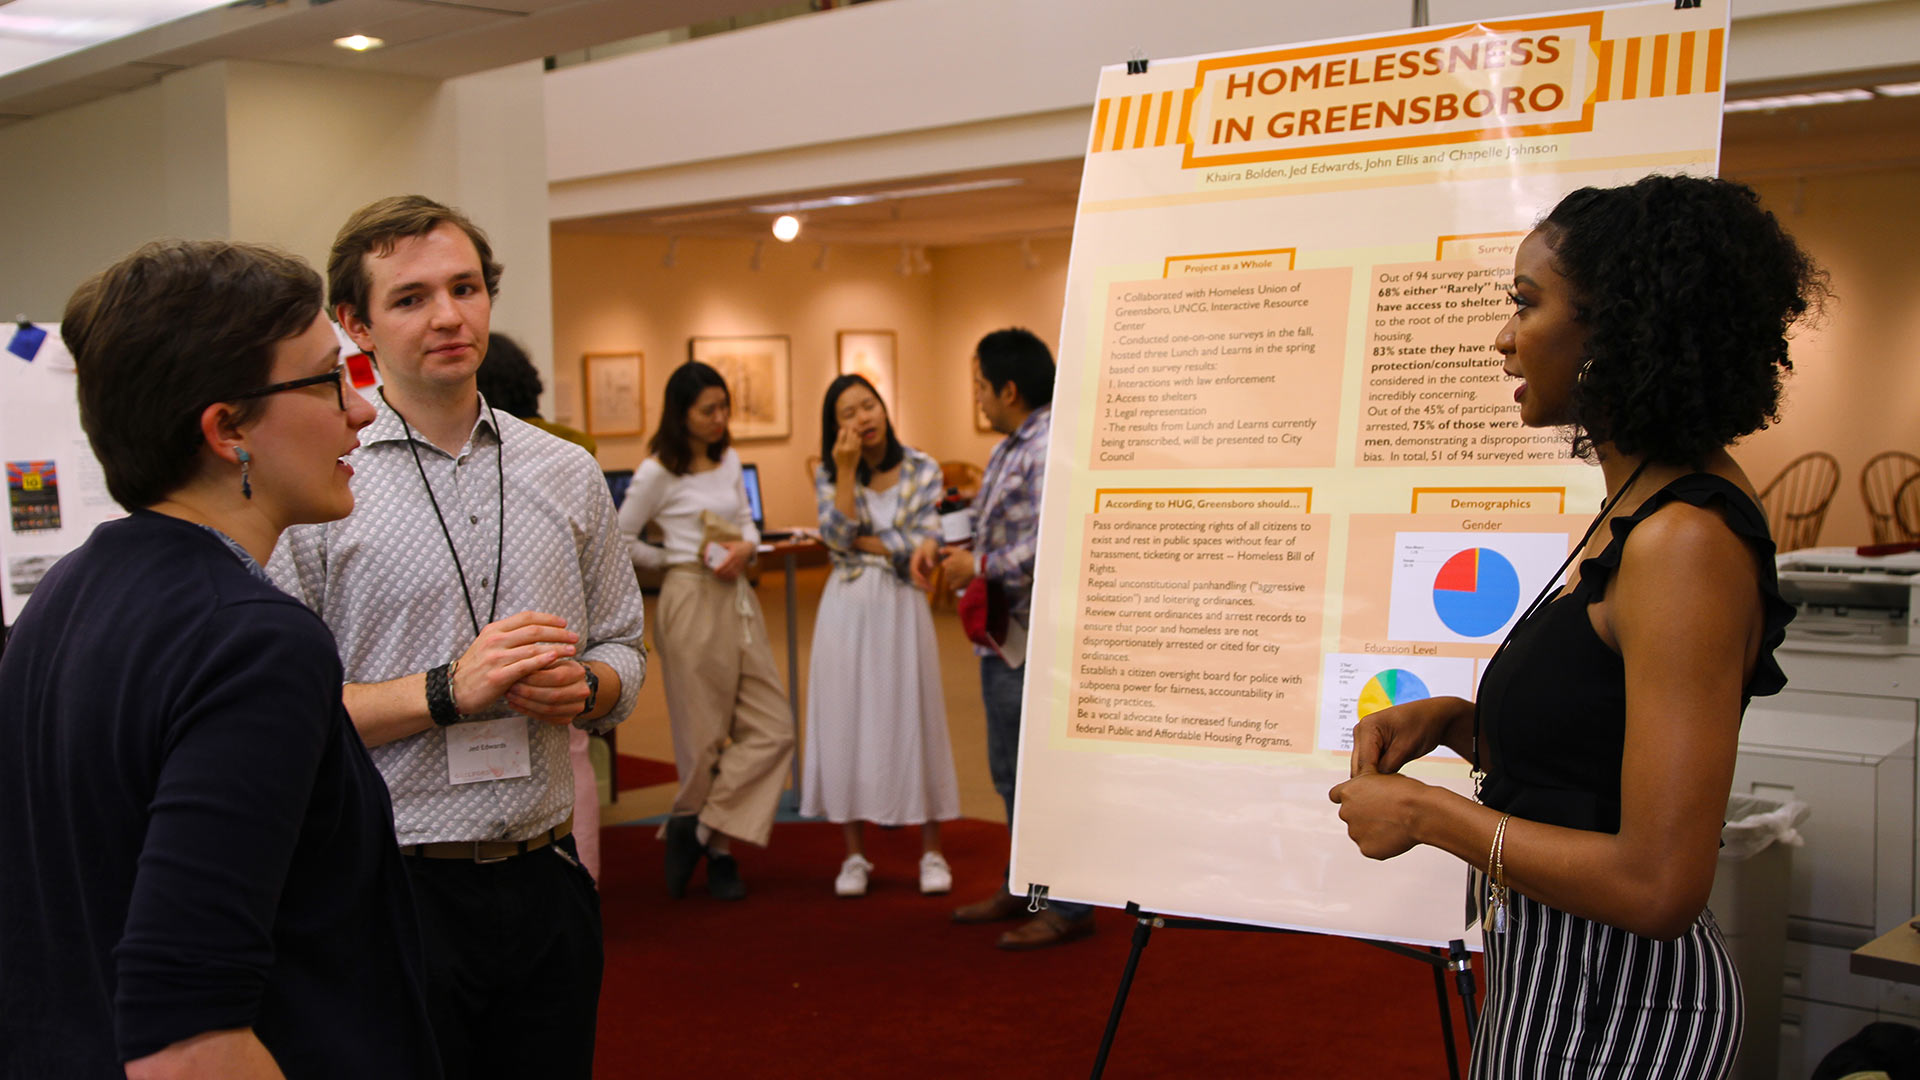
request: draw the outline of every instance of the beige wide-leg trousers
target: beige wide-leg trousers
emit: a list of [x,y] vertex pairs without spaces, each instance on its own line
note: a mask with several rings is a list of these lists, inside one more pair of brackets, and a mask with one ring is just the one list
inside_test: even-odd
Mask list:
[[795,740],[792,714],[769,644],[760,605],[750,587],[718,579],[700,566],[672,566],[662,583],[654,641],[660,661],[680,783],[672,814],[696,814],[710,829],[759,845],[767,844],[780,793],[787,777]]

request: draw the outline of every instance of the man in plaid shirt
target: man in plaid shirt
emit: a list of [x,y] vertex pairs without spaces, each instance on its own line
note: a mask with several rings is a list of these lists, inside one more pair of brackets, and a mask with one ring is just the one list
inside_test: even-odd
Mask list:
[[[950,588],[963,589],[975,576],[983,576],[1004,590],[1011,624],[1004,649],[977,646],[986,719],[990,773],[1012,819],[1021,712],[1025,629],[1030,617],[1039,519],[1050,426],[1055,363],[1046,345],[1026,329],[1010,328],[987,334],[976,347],[973,382],[976,403],[995,431],[1008,437],[993,450],[975,503],[973,547],[939,550],[929,541],[913,553],[914,580],[926,585],[938,563]],[[1020,952],[1084,938],[1094,930],[1091,906],[1054,902],[1045,911],[1000,936],[998,947]],[[952,917],[958,923],[983,923],[1017,918],[1025,911],[1026,898],[1012,895],[1004,882],[994,895],[955,910]]]

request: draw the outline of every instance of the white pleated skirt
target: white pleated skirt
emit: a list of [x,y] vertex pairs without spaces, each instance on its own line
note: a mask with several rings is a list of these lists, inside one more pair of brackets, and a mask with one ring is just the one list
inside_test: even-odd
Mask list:
[[870,564],[852,581],[831,573],[822,599],[813,636],[807,695],[801,813],[837,822],[866,821],[887,825],[911,825],[959,817],[958,789],[946,719],[934,629],[924,594],[878,564]]

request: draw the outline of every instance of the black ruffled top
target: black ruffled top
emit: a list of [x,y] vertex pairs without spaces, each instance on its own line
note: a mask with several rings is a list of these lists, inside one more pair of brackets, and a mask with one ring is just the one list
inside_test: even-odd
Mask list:
[[1618,831],[1625,714],[1624,663],[1595,632],[1586,608],[1600,600],[1619,565],[1627,537],[1639,523],[1672,501],[1719,510],[1727,525],[1761,557],[1764,631],[1760,651],[1742,700],[1779,693],[1787,679],[1773,655],[1796,609],[1780,597],[1773,559],[1774,546],[1763,511],[1742,489],[1725,479],[1705,472],[1679,477],[1648,498],[1633,514],[1612,520],[1609,545],[1581,564],[1576,588],[1544,605],[1516,626],[1507,645],[1485,671],[1478,697],[1482,766],[1488,773],[1481,789],[1484,804],[1532,821],[1610,833]]

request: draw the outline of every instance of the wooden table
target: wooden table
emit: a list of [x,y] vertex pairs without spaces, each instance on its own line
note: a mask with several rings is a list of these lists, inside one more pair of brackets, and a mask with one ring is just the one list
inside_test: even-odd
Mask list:
[[1920,929],[1914,929],[1920,918],[1902,923],[1873,941],[1854,950],[1850,960],[1850,970],[1855,974],[1920,985]]

